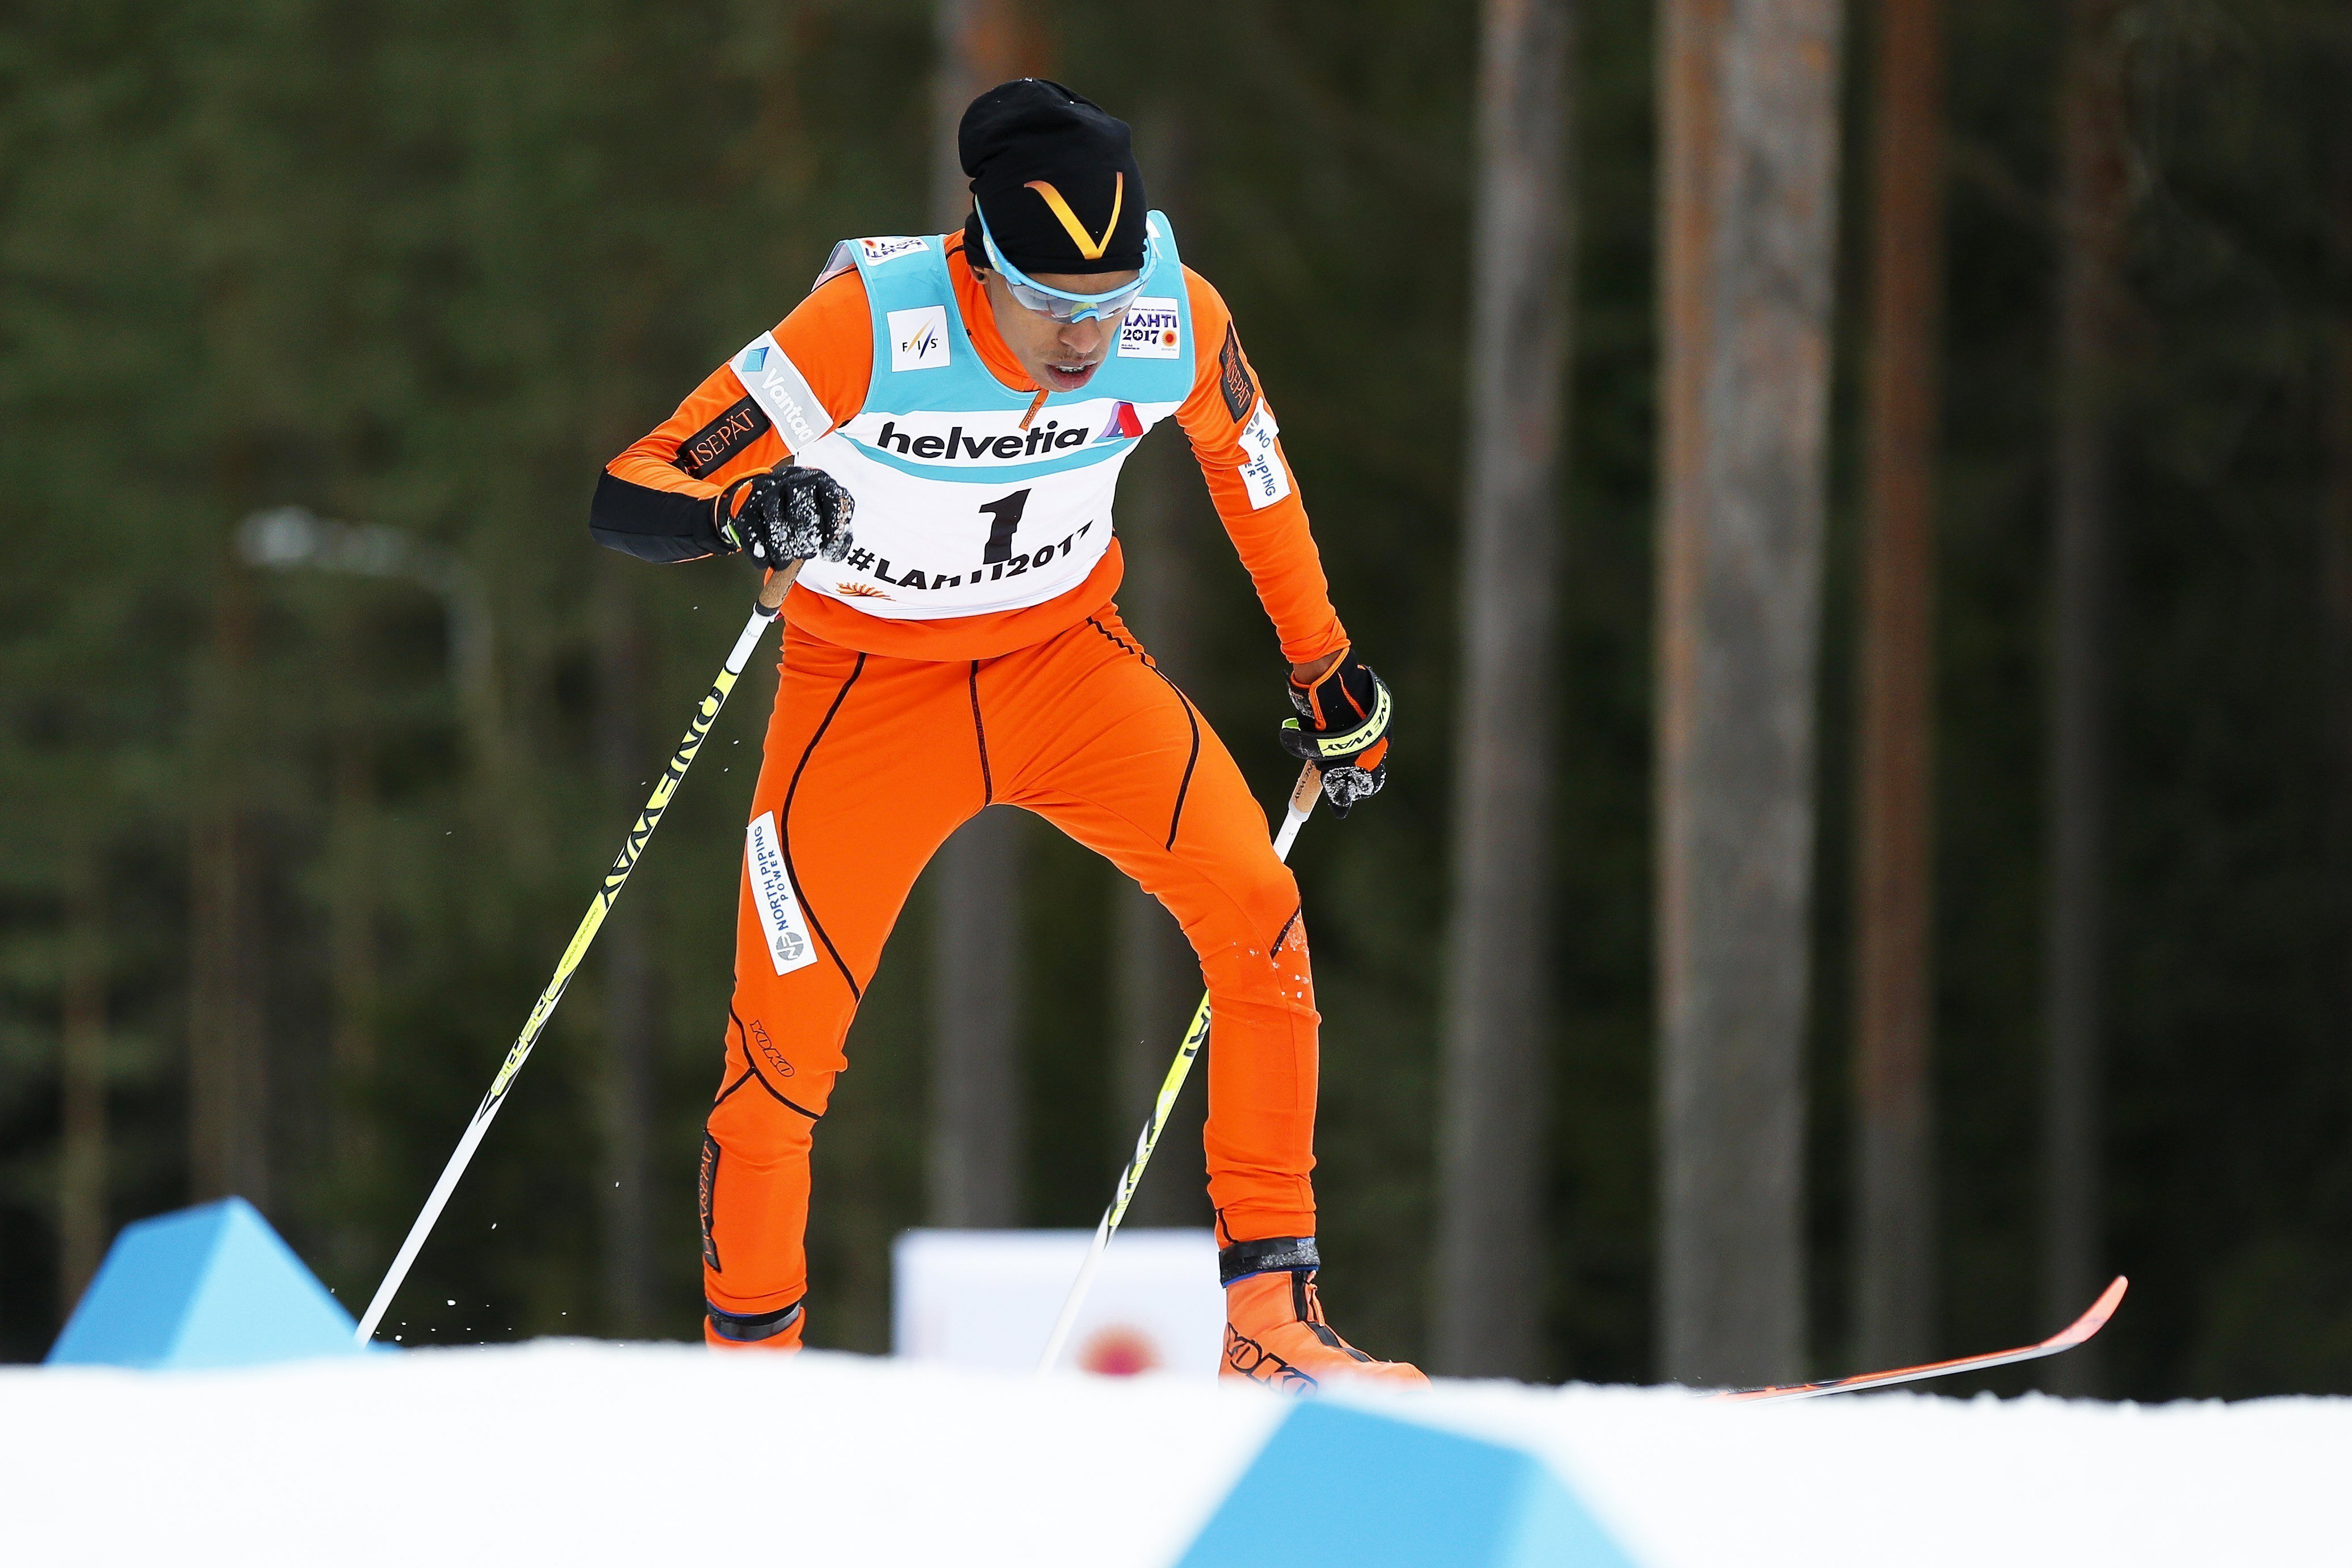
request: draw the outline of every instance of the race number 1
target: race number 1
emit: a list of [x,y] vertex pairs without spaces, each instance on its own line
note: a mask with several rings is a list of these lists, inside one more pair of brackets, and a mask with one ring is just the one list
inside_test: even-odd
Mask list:
[[982,564],[1000,563],[1009,561],[1013,553],[1012,541],[1022,519],[1030,490],[1025,489],[982,505],[978,510],[991,516],[992,522],[982,557]]

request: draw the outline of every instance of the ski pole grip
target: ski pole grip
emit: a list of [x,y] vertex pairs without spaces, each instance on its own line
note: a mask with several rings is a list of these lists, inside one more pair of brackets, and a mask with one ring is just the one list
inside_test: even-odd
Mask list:
[[1313,761],[1304,765],[1287,804],[1290,811],[1302,816],[1310,813],[1319,795],[1323,769]]
[[803,560],[793,560],[780,571],[772,570],[767,573],[757,598],[759,608],[772,614],[779,610],[788,591],[806,563]]

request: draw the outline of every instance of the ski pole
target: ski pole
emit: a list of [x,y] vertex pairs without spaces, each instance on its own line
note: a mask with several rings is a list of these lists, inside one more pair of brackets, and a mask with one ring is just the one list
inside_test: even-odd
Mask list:
[[[1205,990],[1157,1095],[1155,1105],[1139,1135],[1133,1154],[1120,1175],[1112,1202],[1102,1215],[1081,1268],[1067,1295],[1036,1369],[1040,1374],[1051,1371],[1060,1357],[1112,1236],[1126,1213],[1168,1118],[1210,1030],[1211,997]],[[1276,858],[1284,862],[1319,796],[1322,769],[1310,761],[1303,768],[1287,803],[1285,819],[1274,840]]]
[[766,576],[754,608],[709,690],[702,698],[683,739],[633,826],[539,998],[357,1326],[355,1339],[363,1345],[372,1339],[391,1301],[532,1050],[720,712],[763,631],[777,616],[785,594],[803,564],[797,561]]

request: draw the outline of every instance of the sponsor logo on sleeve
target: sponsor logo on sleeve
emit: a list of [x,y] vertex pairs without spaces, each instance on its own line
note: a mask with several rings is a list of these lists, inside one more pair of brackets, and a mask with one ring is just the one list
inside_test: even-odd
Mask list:
[[797,374],[786,375],[783,369],[790,362],[780,362],[780,367],[761,380],[761,391],[786,432],[791,447],[797,454],[821,437],[822,430],[810,417],[797,394],[805,388]]
[[1242,353],[1234,328],[1230,323],[1218,355],[1221,392],[1231,418],[1238,422],[1249,415],[1256,392],[1252,375]]
[[775,816],[772,811],[751,820],[747,831],[747,869],[752,896],[776,973],[780,976],[818,962],[803,913],[785,865]]
[[856,241],[867,266],[877,266],[909,255],[927,251],[929,247],[929,238],[922,237],[879,237],[861,238]]
[[746,395],[680,445],[673,463],[691,478],[705,479],[772,427],[772,420],[752,397]]
[[737,378],[793,452],[799,453],[823,437],[833,426],[802,374],[769,333],[761,333],[732,363]]
[[892,347],[892,370],[901,372],[944,367],[950,363],[945,305],[934,305],[888,312],[886,319]]
[[1131,304],[1120,323],[1117,353],[1119,357],[1151,359],[1173,359],[1179,356],[1181,343],[1178,302],[1173,299],[1139,297]]
[[1247,489],[1252,510],[1262,510],[1291,494],[1291,480],[1277,445],[1278,426],[1269,407],[1261,398],[1239,438],[1245,458],[1238,470]]

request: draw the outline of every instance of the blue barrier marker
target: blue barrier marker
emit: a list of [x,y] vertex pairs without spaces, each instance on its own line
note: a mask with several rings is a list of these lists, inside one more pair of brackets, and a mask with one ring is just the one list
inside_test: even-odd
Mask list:
[[1543,1462],[1525,1451],[1323,1402],[1305,1401],[1287,1416],[1180,1562],[1178,1568],[1635,1568],[1629,1558]]
[[133,1223],[121,1230],[47,1359],[48,1364],[105,1364],[151,1369],[230,1367],[313,1357],[359,1354],[353,1319],[319,1282],[250,1204],[233,1198]]

